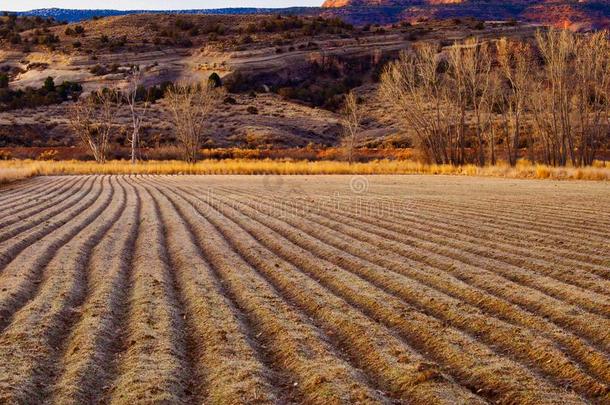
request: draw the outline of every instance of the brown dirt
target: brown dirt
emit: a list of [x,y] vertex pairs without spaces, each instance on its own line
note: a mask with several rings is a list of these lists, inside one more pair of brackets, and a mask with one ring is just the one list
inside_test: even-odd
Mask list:
[[0,402],[13,403],[354,403],[512,403],[535,404],[608,403],[610,396],[610,196],[606,183],[419,176],[293,176],[68,176],[35,178],[0,188]]

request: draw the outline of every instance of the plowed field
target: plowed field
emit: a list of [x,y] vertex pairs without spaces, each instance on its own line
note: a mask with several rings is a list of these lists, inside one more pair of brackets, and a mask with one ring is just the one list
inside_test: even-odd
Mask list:
[[292,403],[535,404],[610,403],[610,187],[607,183],[538,181],[464,177],[401,176],[350,177],[346,176],[66,176],[40,177],[0,188],[0,403],[47,404],[138,403]]

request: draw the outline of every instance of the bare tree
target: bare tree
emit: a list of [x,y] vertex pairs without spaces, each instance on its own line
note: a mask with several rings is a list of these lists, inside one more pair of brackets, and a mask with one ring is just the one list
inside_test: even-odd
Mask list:
[[446,79],[442,72],[443,60],[438,56],[436,44],[424,43],[415,49],[414,54],[403,52],[399,59],[389,64],[382,75],[380,87],[380,97],[388,103],[396,112],[399,119],[404,123],[405,127],[411,129],[415,135],[416,144],[424,154],[427,160],[436,163],[459,163],[461,159],[458,146],[459,140],[456,135],[454,122],[457,115],[456,106],[446,84]]
[[120,98],[117,91],[113,90],[104,89],[93,93],[86,97],[82,98],[72,106],[69,116],[70,125],[77,136],[91,151],[97,163],[103,163],[106,161],[110,143],[112,132],[115,128],[115,122],[120,104]]
[[201,85],[178,84],[168,88],[165,98],[169,109],[174,127],[176,132],[176,136],[182,148],[184,157],[187,162],[195,162],[197,158],[197,153],[200,147],[209,115],[219,99],[219,90],[212,88],[209,84]]
[[[477,38],[469,38],[463,43],[457,43],[452,46],[449,53],[450,71],[456,82],[460,84],[456,89],[458,98],[470,108],[472,117],[470,126],[474,128],[477,144],[477,156],[478,164],[482,166],[485,164],[485,141],[491,128],[491,114],[493,101],[492,59],[487,42],[480,42]],[[459,94],[462,90],[465,94]],[[460,108],[463,112],[464,107]]]
[[343,135],[342,139],[342,143],[347,155],[349,165],[353,162],[355,155],[355,150],[359,141],[360,127],[363,115],[361,106],[358,103],[357,97],[353,92],[349,92],[345,98],[342,114]]
[[532,92],[532,99],[536,102],[533,110],[537,129],[542,138],[545,158],[550,164],[565,165],[569,162],[575,166],[593,164],[596,153],[608,132],[610,101],[610,47],[608,41],[608,33],[604,31],[592,34],[578,35],[565,30],[551,30],[544,32],[538,32],[536,36],[539,48],[545,62],[538,91]]
[[144,100],[143,105],[138,105],[142,82],[143,82],[143,74],[138,66],[134,66],[131,71],[130,80],[125,98],[129,106],[132,120],[132,131],[128,141],[131,145],[131,163],[135,165],[137,157],[137,150],[139,143],[140,128],[148,110],[149,105],[148,100]]
[[[496,161],[497,129],[503,128],[509,164],[516,165],[523,134],[526,128],[528,156],[531,161],[536,161],[535,152],[540,151],[544,163],[555,165],[589,165],[593,163],[597,152],[610,133],[610,44],[607,32],[580,34],[551,29],[536,34],[538,53],[527,43],[499,39],[493,53],[488,43],[472,38],[460,43],[456,43],[444,54],[433,44],[425,44],[415,47],[414,52],[401,54],[400,58],[387,66],[381,80],[380,95],[393,109],[406,128],[413,131],[416,145],[428,160],[437,163],[462,164],[466,159],[464,146],[469,145],[476,154],[473,160],[480,165],[485,165],[489,156],[493,165]],[[543,62],[538,63],[538,54]]]
[[576,38],[575,65],[575,73],[574,80],[576,89],[574,98],[576,115],[574,120],[577,155],[577,165],[591,165],[595,158],[596,153],[608,130],[610,107],[610,46],[607,32],[600,32]]
[[566,30],[559,30],[551,29],[546,32],[538,31],[536,37],[539,49],[544,59],[544,77],[546,84],[542,89],[546,97],[546,102],[542,105],[546,105],[550,113],[540,116],[552,120],[546,125],[552,129],[552,134],[559,142],[559,165],[566,165],[569,156],[572,163],[576,165],[576,155],[571,122],[573,110],[572,99],[574,95],[574,65],[575,39],[574,34]]
[[[529,44],[515,41],[510,41],[505,38],[502,38],[496,42],[497,60],[500,74],[506,83],[499,90],[498,95],[503,104],[504,128],[508,160],[511,166],[516,165],[521,139],[521,133],[522,117],[526,109],[527,100],[531,90],[533,53]],[[529,158],[533,162],[533,141],[530,130],[528,134],[528,146]]]

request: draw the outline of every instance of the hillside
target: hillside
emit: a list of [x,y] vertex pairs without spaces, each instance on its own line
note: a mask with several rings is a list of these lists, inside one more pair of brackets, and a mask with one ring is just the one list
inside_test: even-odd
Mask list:
[[30,16],[51,17],[57,20],[72,23],[98,18],[126,15],[143,14],[173,14],[184,15],[195,14],[218,15],[273,14],[273,13],[303,15],[314,13],[317,8],[303,7],[293,7],[280,9],[270,8],[245,8],[198,9],[176,10],[124,10],[102,9],[73,9],[51,8],[38,9],[22,12],[15,13],[21,16]]
[[610,28],[610,0],[512,0],[508,1],[496,0],[325,0],[321,8],[309,7],[298,7],[278,9],[262,8],[238,8],[148,11],[144,10],[78,10],[53,8],[41,9],[18,13],[20,15],[51,17],[59,21],[75,22],[87,20],[96,17],[102,17],[148,13],[168,14],[258,15],[272,14],[310,16],[339,17],[349,23],[362,25],[369,24],[390,24],[402,21],[416,21],[426,19],[438,19],[470,17],[488,21],[507,20],[513,19],[527,22],[545,24],[582,30]]
[[[226,16],[148,14],[116,16],[63,25],[50,25],[44,20],[45,28],[33,28],[21,17],[16,20],[22,26],[32,29],[19,31],[20,42],[0,41],[0,72],[7,72],[9,88],[0,90],[0,127],[0,147],[69,147],[75,145],[67,120],[69,99],[81,90],[85,93],[104,87],[125,88],[131,65],[139,65],[144,72],[144,87],[157,91],[171,82],[203,82],[213,73],[219,73],[229,93],[223,106],[211,122],[209,146],[272,147],[300,147],[308,145],[336,145],[340,133],[337,111],[346,92],[354,88],[370,103],[371,119],[365,126],[365,139],[378,146],[386,136],[396,134],[395,123],[387,120],[383,107],[371,97],[375,92],[375,81],[384,63],[419,40],[451,41],[469,36],[531,35],[533,27],[523,25],[513,26],[489,24],[482,29],[472,20],[421,23],[412,26],[354,27],[339,20],[316,17],[284,17],[260,15]],[[152,107],[150,123],[143,128],[145,147],[172,144],[173,135],[161,100]],[[51,97],[42,85],[51,76],[57,86],[65,82],[62,98]],[[120,117],[122,125],[129,125],[128,113]]]
[[323,5],[326,10],[321,14],[340,16],[353,23],[390,23],[401,20],[414,21],[425,19],[438,19],[462,17],[471,17],[483,20],[507,20],[512,19],[575,29],[598,29],[610,27],[610,0],[600,0],[577,1],[569,0],[513,0],[509,1],[489,0],[326,0]]

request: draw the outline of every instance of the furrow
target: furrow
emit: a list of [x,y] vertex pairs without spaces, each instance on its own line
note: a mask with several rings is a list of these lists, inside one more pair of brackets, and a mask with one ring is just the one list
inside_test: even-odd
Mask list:
[[[480,400],[455,386],[441,373],[437,366],[427,361],[402,343],[387,330],[372,322],[339,298],[325,291],[314,281],[303,275],[294,267],[258,244],[253,238],[236,229],[235,225],[228,225],[228,221],[220,219],[221,223],[213,218],[208,219],[217,226],[223,226],[219,230],[235,250],[292,302],[297,303],[312,319],[317,324],[327,331],[330,339],[342,352],[346,352],[351,361],[365,372],[369,380],[379,389],[398,399],[409,400],[413,403],[450,403],[463,402],[474,403]],[[180,196],[187,202],[188,197]],[[192,207],[199,207],[196,203]]]
[[74,193],[85,180],[84,178],[74,178],[70,183],[56,190],[55,192],[47,194],[48,198],[42,199],[35,201],[31,207],[20,205],[13,213],[3,216],[0,225],[1,228],[6,229],[17,222],[28,222],[34,216],[48,209],[56,206]]
[[41,200],[45,200],[49,195],[65,188],[74,183],[75,180],[82,176],[63,176],[50,179],[40,185],[29,187],[25,190],[15,195],[15,200],[10,202],[6,201],[2,204],[0,204],[0,211],[8,211],[8,209],[17,206],[33,205]]
[[[540,210],[524,210],[521,206],[516,210],[512,204],[504,204],[500,206],[496,204],[478,204],[476,200],[470,204],[456,203],[456,207],[461,210],[463,208],[470,211],[475,210],[482,212],[497,213],[501,212],[508,221],[523,224],[533,224],[537,226],[550,226],[558,230],[567,230],[570,232],[584,232],[598,236],[604,237],[608,235],[604,230],[607,224],[602,221],[599,223],[593,221],[595,217],[591,216],[583,218],[584,212],[576,212],[569,214],[564,213],[560,214],[546,209]],[[588,219],[589,222],[584,221]]]
[[517,266],[510,265],[489,259],[484,259],[476,255],[448,245],[444,239],[434,238],[429,235],[415,232],[409,228],[406,232],[403,226],[376,218],[370,218],[364,215],[351,214],[335,207],[328,206],[324,211],[324,215],[342,215],[355,222],[365,222],[367,228],[379,230],[378,235],[393,241],[399,241],[416,249],[426,251],[451,261],[455,265],[464,266],[492,272],[503,278],[541,292],[547,296],[581,308],[582,312],[587,311],[598,316],[600,326],[610,322],[607,318],[610,316],[610,298],[578,287],[569,285],[545,276],[533,274]]
[[127,318],[122,339],[124,346],[118,356],[117,375],[108,391],[110,403],[187,403],[189,396],[187,386],[190,375],[186,361],[183,314],[175,295],[166,256],[164,235],[158,216],[158,207],[150,195],[143,190],[141,194],[141,217],[131,265],[133,276],[133,286],[129,294]]
[[423,251],[408,240],[403,239],[403,233],[391,232],[384,228],[377,226],[377,221],[372,221],[365,217],[347,214],[344,212],[336,213],[329,208],[318,213],[326,218],[340,222],[376,236],[374,243],[379,248],[395,252],[408,259],[435,268],[440,269],[469,284],[551,320],[555,323],[592,342],[596,345],[603,347],[603,351],[607,353],[610,348],[610,329],[602,327],[606,321],[575,307],[543,294],[539,291],[516,283],[490,271],[465,264],[439,254],[433,251]]
[[176,207],[190,227],[204,255],[237,307],[245,313],[264,349],[274,365],[274,370],[285,373],[284,386],[278,388],[295,401],[320,404],[337,403],[380,403],[382,399],[364,383],[360,374],[334,353],[325,336],[309,322],[308,318],[288,304],[267,282],[234,251],[215,227],[190,205],[179,203]]
[[[566,239],[563,233],[550,233],[547,229],[541,230],[533,230],[516,225],[509,220],[501,223],[496,223],[506,215],[501,211],[485,218],[482,214],[490,211],[490,207],[484,207],[479,211],[474,210],[469,213],[454,204],[453,200],[445,199],[441,202],[434,198],[409,198],[405,201],[386,194],[375,194],[376,197],[367,194],[365,201],[375,198],[392,207],[394,212],[407,213],[417,216],[427,212],[432,216],[440,216],[440,221],[447,225],[447,218],[450,218],[449,225],[458,221],[460,225],[467,225],[474,224],[474,228],[478,231],[486,230],[487,234],[494,236],[501,236],[509,240],[511,244],[527,241],[540,245],[546,245],[551,252],[559,254],[567,254],[571,257],[575,256],[587,261],[594,261],[598,264],[604,264],[604,257],[597,258],[603,250],[599,249],[606,245],[602,242],[597,244],[597,250],[591,249],[588,245],[583,245],[581,237]],[[472,196],[464,196],[468,199]]]
[[179,292],[187,315],[185,320],[189,334],[190,349],[194,373],[193,384],[194,401],[201,403],[226,404],[253,403],[273,403],[277,401],[276,394],[270,383],[272,379],[271,373],[261,361],[248,341],[248,337],[233,305],[222,293],[222,287],[213,275],[213,271],[205,260],[188,225],[174,206],[172,201],[154,187],[150,190],[159,203],[161,217],[169,237],[167,243],[171,266],[175,274]]
[[[72,212],[66,212],[67,217],[61,227],[30,244],[24,246],[20,254],[7,264],[0,276],[0,332],[8,325],[13,315],[35,295],[45,280],[45,274],[44,269],[53,258],[58,250],[73,239],[86,227],[93,222],[104,210],[110,201],[111,193],[103,184],[108,182],[107,177],[100,180],[94,180],[97,184],[97,191],[90,193],[87,200]],[[101,194],[106,197],[100,198]]]
[[[532,223],[531,216],[541,216],[547,219],[555,220],[559,221],[563,224],[570,224],[577,228],[583,226],[582,219],[592,219],[599,216],[599,210],[603,209],[603,204],[599,205],[598,211],[588,210],[582,206],[584,203],[590,204],[591,200],[584,201],[579,201],[579,205],[577,210],[564,210],[563,207],[570,199],[566,197],[562,199],[557,199],[554,205],[543,204],[539,201],[534,204],[528,203],[523,200],[519,201],[508,199],[482,199],[470,194],[461,194],[459,195],[450,195],[443,201],[457,207],[460,210],[470,208],[475,208],[485,212],[493,212],[514,215],[517,217],[508,216],[509,219],[528,220]],[[388,194],[371,192],[369,196],[377,196],[388,197]],[[541,198],[555,198],[555,196],[542,193]],[[600,224],[607,224],[602,215]],[[468,199],[469,205],[463,204],[464,199]],[[430,200],[430,202],[439,202]],[[585,226],[584,230],[588,230]]]
[[74,322],[76,313],[87,292],[86,288],[88,275],[87,266],[91,250],[118,219],[125,201],[125,194],[121,192],[121,198],[117,201],[111,202],[116,190],[112,179],[109,188],[103,192],[101,198],[110,203],[96,218],[82,229],[77,235],[59,249],[45,268],[45,277],[36,296],[13,316],[13,320],[0,337],[0,358],[5,360],[0,366],[0,376],[5,376],[0,382],[0,390],[5,396],[4,401],[17,403],[32,402],[40,402],[49,395],[49,382],[56,373],[54,366],[57,362],[61,341]]
[[[260,243],[300,269],[373,319],[395,330],[422,352],[426,352],[445,367],[461,383],[490,400],[505,403],[516,400],[525,403],[536,403],[564,401],[576,403],[581,403],[580,398],[553,386],[538,378],[522,367],[493,353],[489,348],[461,333],[421,313],[414,308],[387,294],[358,277],[301,248],[285,237],[289,234],[294,238],[299,239],[304,237],[285,228],[286,234],[276,232],[282,226],[273,220],[265,221],[246,217],[227,205],[223,205],[223,215],[237,223]],[[498,367],[511,375],[509,379],[498,375]],[[437,331],[444,330],[441,337]],[[245,207],[240,206],[240,212]]]
[[[591,371],[606,382],[610,382],[610,366],[608,358],[580,339],[553,325],[543,318],[531,313],[526,308],[518,309],[505,300],[465,283],[442,270],[429,265],[412,260],[406,255],[397,254],[383,242],[367,231],[352,226],[352,221],[348,224],[329,219],[312,211],[299,211],[299,216],[291,215],[284,215],[279,218],[342,251],[347,252],[363,260],[370,261],[384,268],[406,276],[436,290],[481,308],[489,314],[505,321],[531,329],[537,333],[542,332],[565,347]],[[264,200],[256,195],[233,192],[239,196],[239,205],[245,205],[269,215],[278,214],[264,205]],[[307,222],[298,220],[307,218]]]
[[[585,255],[598,255],[599,251],[591,250],[582,244],[583,237],[586,233],[586,229],[574,238],[566,239],[565,232],[557,232],[550,234],[547,227],[533,229],[513,222],[509,219],[503,218],[506,216],[503,210],[489,206],[478,207],[477,209],[471,209],[460,201],[461,195],[457,196],[451,195],[444,198],[440,202],[437,198],[423,197],[416,194],[405,201],[387,193],[382,194],[369,192],[366,196],[368,200],[377,196],[396,207],[396,211],[400,211],[400,207],[406,211],[411,210],[414,203],[419,210],[428,210],[433,214],[441,213],[451,218],[453,223],[457,219],[467,221],[474,220],[479,226],[492,229],[500,234],[505,234],[512,238],[527,239],[539,244],[547,244],[550,248],[559,250],[567,248],[572,252],[579,252]],[[603,240],[592,243],[601,248],[608,245]],[[470,201],[477,193],[471,193],[461,198]],[[540,214],[536,218],[532,213],[530,221],[538,221]],[[507,233],[505,229],[514,229],[518,232]],[[544,198],[544,194],[539,198]]]
[[[479,221],[475,222],[460,221],[460,226],[452,225],[447,218],[448,214],[441,216],[439,210],[430,215],[424,211],[427,207],[418,205],[416,209],[412,207],[403,210],[389,209],[384,209],[381,204],[369,201],[359,201],[358,207],[353,207],[348,203],[340,205],[342,209],[353,213],[356,208],[370,216],[395,223],[408,223],[410,228],[433,233],[449,243],[468,243],[471,252],[552,276],[562,281],[595,291],[604,294],[610,294],[610,269],[598,263],[604,263],[608,258],[601,256],[596,260],[592,260],[591,255],[582,255],[576,254],[571,250],[562,250],[557,247],[549,248],[544,247],[537,243],[533,244],[526,244],[515,235],[519,233],[514,230],[510,232],[500,232],[496,229],[491,229]],[[511,235],[512,239],[507,238],[506,235]]]
[[[92,201],[95,179],[89,176],[71,196],[48,212],[33,216],[30,220],[23,223],[17,223],[0,231],[0,270],[22,250],[34,242],[60,227],[70,220],[79,209],[82,204],[86,204]],[[66,214],[71,212],[71,216]]]
[[112,227],[108,233],[93,250],[89,263],[88,294],[79,312],[79,318],[69,336],[62,345],[63,356],[58,367],[60,371],[52,393],[52,403],[75,405],[86,403],[100,403],[112,380],[113,368],[113,355],[118,352],[116,336],[124,326],[121,322],[125,315],[130,284],[130,263],[138,232],[140,212],[140,197],[135,188],[126,183],[123,178],[119,176],[119,184],[126,189],[126,204],[120,218]]
[[0,185],[0,191],[2,191],[2,195],[0,195],[0,201],[2,201],[5,195],[8,196],[12,195],[13,193],[30,187],[30,185],[34,186],[36,182],[37,183],[41,183],[43,182],[40,177],[33,177],[22,180],[23,181],[12,182],[5,184]]
[[38,205],[42,202],[46,201],[51,197],[63,191],[67,188],[70,188],[76,177],[66,177],[58,179],[33,190],[19,194],[10,202],[0,205],[0,216],[9,215],[18,207],[19,211],[25,209]]
[[[309,237],[299,242],[304,249],[338,266],[350,271],[380,288],[398,297],[423,312],[479,338],[491,346],[498,348],[529,367],[536,368],[545,374],[551,376],[557,384],[570,386],[583,395],[596,399],[605,395],[610,401],[610,388],[586,374],[546,338],[537,336],[531,332],[491,317],[474,306],[464,303],[414,280],[403,276],[403,272],[390,272],[385,266],[395,267],[384,255],[376,253],[373,247],[327,227],[313,226],[299,218],[291,216],[285,216],[280,219]],[[274,213],[261,204],[249,203],[258,200],[254,195],[240,195],[241,199],[230,202],[232,204],[240,202],[242,207],[256,208],[247,210],[250,217],[262,215],[270,219]],[[610,362],[606,361],[601,364],[605,373],[604,381],[610,381],[608,370]]]
[[22,194],[39,193],[40,189],[50,188],[61,179],[57,178],[49,181],[48,178],[40,177],[30,178],[16,184],[11,188],[4,186],[0,186],[0,207],[12,203],[20,198]]
[[[574,239],[587,241],[593,244],[604,244],[609,236],[608,232],[598,232],[597,230],[584,227],[579,231],[569,226],[563,226],[557,223],[551,222],[544,220],[544,213],[538,216],[530,215],[529,219],[521,219],[510,216],[510,210],[496,210],[492,207],[488,206],[466,205],[460,202],[449,200],[445,200],[443,204],[450,203],[453,210],[457,213],[490,221],[499,226],[504,226],[529,231],[536,231],[545,234],[552,230],[555,234],[565,238],[569,236]],[[433,206],[439,203],[430,202]]]
[[[474,201],[483,203],[485,205],[498,203],[525,208],[529,211],[535,212],[539,211],[543,212],[551,217],[561,220],[565,215],[589,215],[599,217],[601,225],[602,224],[610,225],[610,218],[602,212],[600,213],[603,205],[598,205],[596,209],[587,209],[582,206],[582,201],[580,201],[578,206],[568,206],[566,200],[561,201],[557,204],[551,205],[538,202],[534,204],[522,199],[510,199],[512,200],[492,198],[487,200],[479,199],[473,199]],[[591,206],[590,201],[586,202]]]

